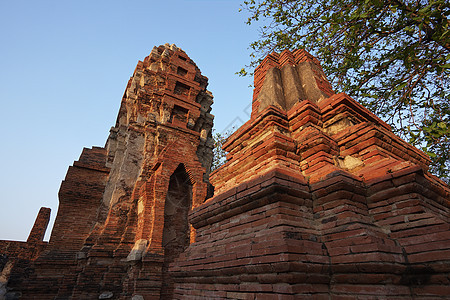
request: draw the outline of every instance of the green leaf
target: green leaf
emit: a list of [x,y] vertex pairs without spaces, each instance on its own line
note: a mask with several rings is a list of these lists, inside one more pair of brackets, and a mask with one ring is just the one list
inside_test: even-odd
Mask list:
[[395,87],[392,91],[392,93],[402,90],[403,88],[407,86],[407,82],[405,82]]

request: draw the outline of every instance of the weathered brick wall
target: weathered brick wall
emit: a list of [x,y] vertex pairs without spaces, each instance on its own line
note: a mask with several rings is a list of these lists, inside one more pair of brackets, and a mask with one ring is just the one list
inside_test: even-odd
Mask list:
[[20,285],[9,284],[10,289],[21,291],[24,298],[50,299],[59,295],[63,296],[68,293],[75,284],[77,263],[76,256],[83,246],[86,238],[95,225],[109,169],[105,167],[106,159],[106,152],[104,148],[94,147],[90,149],[84,149],[78,160],[69,169],[59,191],[59,203],[58,212],[48,245],[43,253],[33,262],[31,275]]
[[90,232],[96,221],[98,210],[100,206],[109,170],[106,166],[106,151],[104,148],[94,147],[90,149],[85,148],[79,158],[69,169],[59,191],[59,203],[58,212],[49,242],[48,251],[66,251],[72,253],[81,249],[87,236]]
[[32,264],[35,259],[37,259],[46,248],[48,243],[43,241],[50,217],[50,208],[42,207],[37,216],[33,227],[26,242],[2,240],[0,240],[0,298],[12,299],[21,295],[21,293],[15,293],[13,287],[22,286],[26,280],[33,272]]
[[26,242],[4,240],[0,240],[0,254],[4,255],[10,259],[15,258],[30,260],[37,257],[43,249],[45,249],[47,245],[47,242],[43,242],[31,245]]
[[43,241],[48,224],[50,219],[50,215],[51,209],[49,208],[41,207],[39,211],[32,229],[28,237],[26,242],[5,240],[0,240],[0,254],[7,256],[9,258],[18,258],[27,260],[31,260],[37,257],[43,249],[45,249],[48,243]]

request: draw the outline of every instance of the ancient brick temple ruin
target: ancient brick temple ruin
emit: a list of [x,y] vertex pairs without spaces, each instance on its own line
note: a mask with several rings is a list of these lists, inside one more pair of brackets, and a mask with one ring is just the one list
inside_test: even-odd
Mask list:
[[138,64],[125,92],[117,119],[104,148],[84,149],[79,159],[69,169],[59,193],[60,205],[49,243],[42,242],[48,211],[41,212],[27,244],[1,243],[4,291],[10,298],[35,299],[414,299],[450,298],[450,260],[449,187],[426,171],[430,160],[427,156],[392,133],[389,126],[344,93],[336,94],[325,77],[318,61],[304,50],[288,51],[267,56],[256,70],[251,118],[228,139],[223,148],[229,153],[226,164],[209,175],[212,157],[212,94],[206,90],[207,80],[186,53],[172,44],[153,48],[150,55]]

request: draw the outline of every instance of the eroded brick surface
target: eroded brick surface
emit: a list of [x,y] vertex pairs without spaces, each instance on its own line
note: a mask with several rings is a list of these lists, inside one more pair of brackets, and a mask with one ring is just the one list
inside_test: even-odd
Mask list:
[[[429,157],[393,134],[390,127],[347,95],[333,91],[317,60],[304,50],[269,55],[255,71],[255,86],[251,118],[229,138],[224,147],[228,153],[228,162],[210,175],[211,156],[212,96],[206,89],[207,80],[188,56],[173,44],[153,48],[150,55],[138,64],[124,94],[117,119],[104,148],[84,149],[80,158],[69,170],[60,190],[60,206],[49,244],[42,246],[35,256],[27,256],[26,276],[13,270],[10,275],[21,280],[9,282],[10,291],[21,293],[25,299],[147,299],[397,299],[448,298],[450,282],[449,187],[427,172]],[[41,221],[36,223],[28,242],[42,239]],[[25,244],[1,242],[0,246],[17,254]],[[215,188],[215,196],[208,195],[209,179]]]

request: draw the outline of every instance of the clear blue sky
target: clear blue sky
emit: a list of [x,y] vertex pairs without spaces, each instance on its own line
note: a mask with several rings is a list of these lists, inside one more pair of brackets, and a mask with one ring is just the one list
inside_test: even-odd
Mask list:
[[[238,12],[240,1],[228,0],[142,1],[91,1],[42,1],[2,0],[0,4],[0,81],[2,122],[3,126],[0,150],[0,239],[26,240],[40,207],[44,206],[52,208],[52,221],[56,215],[58,204],[57,192],[68,168],[79,156],[83,147],[104,146],[110,127],[114,125],[123,92],[137,62],[149,54],[153,46],[168,43],[174,43],[185,51],[196,63],[204,75],[209,78],[209,89],[214,95],[213,111],[216,131],[223,131],[232,123],[239,126],[249,118],[252,90],[248,87],[252,82],[251,78],[241,78],[234,74],[244,65],[249,63],[249,43],[257,38],[257,28],[245,25],[246,15]],[[47,239],[51,230],[51,223],[47,232]]]

